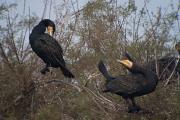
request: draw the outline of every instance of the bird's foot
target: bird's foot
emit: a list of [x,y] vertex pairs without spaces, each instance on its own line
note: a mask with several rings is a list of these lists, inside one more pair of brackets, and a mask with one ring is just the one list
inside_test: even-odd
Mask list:
[[44,68],[40,71],[42,75],[43,74],[47,74],[45,73],[50,71],[49,68]]
[[129,107],[128,113],[137,113],[142,109],[138,106],[133,106]]

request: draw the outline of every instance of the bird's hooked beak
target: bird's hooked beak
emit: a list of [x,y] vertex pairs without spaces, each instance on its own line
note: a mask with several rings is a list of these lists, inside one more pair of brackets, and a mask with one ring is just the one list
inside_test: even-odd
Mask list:
[[49,35],[52,36],[53,36],[53,31],[54,33],[53,28],[52,26],[48,26],[47,29]]
[[133,65],[133,61],[132,63],[130,60],[124,59],[126,60],[117,60],[117,62],[119,62],[128,68],[131,69]]

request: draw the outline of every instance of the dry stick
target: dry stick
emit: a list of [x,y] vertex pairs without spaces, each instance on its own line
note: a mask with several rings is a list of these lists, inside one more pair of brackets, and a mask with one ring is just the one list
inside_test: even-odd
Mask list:
[[79,7],[78,0],[76,0],[76,5],[78,6],[76,6],[79,11]]
[[[29,42],[25,49],[25,51],[23,47],[23,49],[25,54],[24,55],[22,58],[22,61],[24,61],[24,60],[31,51],[28,51],[30,47],[30,46]],[[30,5],[29,7],[29,11],[28,18],[29,16],[28,21],[28,26],[27,30],[29,31],[29,36],[30,34],[30,29],[31,31],[30,24],[30,16],[31,18],[30,13]],[[25,43],[25,34],[24,36],[24,43]],[[24,44],[24,45],[25,45],[25,44]]]
[[159,79],[159,70],[157,57],[157,50],[155,49],[154,53],[155,51],[154,55],[155,53],[155,65],[156,73]]
[[26,2],[26,0],[24,0],[23,11],[23,15],[25,15]]
[[4,63],[7,64],[10,69],[15,73],[15,71],[12,65],[9,61],[8,58],[5,53],[3,47],[1,43],[0,44],[0,54],[3,59]]
[[108,114],[105,110],[98,102],[95,97],[93,98],[92,99],[99,109],[101,109],[101,111],[103,111],[107,116]]
[[[30,47],[30,44],[28,43],[28,45],[26,47],[24,51],[25,51],[25,53],[22,59],[23,62],[27,55],[30,53],[30,51],[28,51]],[[29,14],[28,14],[28,28],[27,28],[29,32],[29,36],[31,31],[31,27],[30,27],[30,17],[31,17],[31,14],[30,13],[31,10],[30,10],[30,6],[29,6],[29,11],[28,12],[29,12]],[[25,36],[24,37],[25,37]],[[24,49],[24,48],[23,49]]]
[[80,92],[82,91],[82,87],[81,89],[79,86],[71,84],[67,82],[61,81],[63,80],[59,80],[53,79],[55,80],[50,80],[46,82],[47,84],[52,83],[61,83],[69,85],[75,88]]
[[[179,23],[180,19],[179,21],[178,17],[180,17],[180,15],[178,15],[178,14],[180,10],[180,5],[179,6],[179,7],[177,11],[177,18],[178,28],[180,33],[180,21]],[[180,0],[179,3],[180,4]]]
[[[72,17],[76,16],[74,17],[76,17],[78,13],[79,15],[80,13],[81,12],[85,9],[86,5],[85,5],[80,9],[79,9],[70,15]],[[63,33],[62,30],[63,32],[63,27],[61,27],[61,32],[59,33]],[[62,21],[61,26],[64,24]],[[66,10],[66,14],[67,16],[67,12]],[[77,19],[78,18],[76,18],[76,19]]]
[[[146,4],[146,0],[144,0],[145,6],[144,6],[146,10],[147,13],[152,27],[151,30],[152,28],[153,38],[156,43],[157,38],[156,37],[155,31],[153,27],[154,26],[151,17],[150,17],[150,14]],[[155,64],[156,64],[156,71],[158,71],[158,69],[157,69],[158,67],[157,67],[157,54],[155,54],[156,59],[155,59]],[[156,26],[156,31],[158,27]],[[160,21],[160,19],[157,21],[158,22]],[[157,75],[158,75],[158,72]],[[156,51],[155,52],[156,53]],[[155,50],[156,50],[156,49]]]
[[[70,45],[70,43],[72,40],[72,38],[75,32],[76,27],[78,20],[78,15],[75,14],[75,18],[76,16],[74,26],[72,33],[72,35],[71,33],[68,41],[67,39],[67,42],[65,50],[64,50],[66,54],[66,52],[67,50]],[[74,13],[76,13],[74,6],[72,2],[72,0],[71,1],[71,3],[73,7]]]
[[177,66],[180,58],[179,57],[174,68],[170,76],[167,80],[165,84],[163,85],[166,86],[168,84],[171,78],[174,73]]
[[[137,40],[142,37],[139,37],[138,32],[141,20],[141,19],[143,15],[143,13],[145,9],[146,3],[144,3],[144,5],[142,9],[142,11],[138,19],[137,25],[136,29],[135,36],[137,39]],[[142,36],[144,36],[143,34]]]
[[85,90],[88,94],[93,95],[96,99],[101,101],[102,103],[102,101],[108,103],[110,103],[113,107],[114,108],[115,108],[115,105],[117,105],[119,106],[120,105],[116,104],[114,105],[114,104],[115,103],[110,100],[104,97],[103,95],[103,98],[101,94],[101,96],[99,96],[93,92],[93,91],[86,87],[74,85],[70,83],[62,81],[63,80],[59,80],[53,79],[55,80],[50,80],[44,83],[47,83],[45,84],[54,83],[61,83],[69,85],[77,89],[79,93],[80,92],[83,90]]
[[[117,108],[114,106],[118,105],[118,107],[121,107],[119,105],[106,98],[107,99],[103,99],[105,98],[98,95],[88,88],[87,87],[83,87],[83,91],[84,89],[88,94],[92,95],[98,100],[102,103],[106,103],[110,104],[113,108],[113,110]],[[109,109],[111,108],[105,107]],[[117,109],[119,110],[121,109]],[[123,110],[122,108],[121,110]]]
[[23,56],[26,51],[24,51],[25,42],[27,31],[28,33],[28,28],[26,28],[24,32],[24,36],[23,33],[23,29],[21,34],[22,38],[21,36],[22,41],[21,39],[20,43],[20,47],[18,51],[19,51],[20,57],[22,59],[20,59],[22,63],[23,61],[24,56]]
[[87,91],[89,91],[89,93],[90,93],[95,96],[96,96],[96,99],[97,97],[100,101],[104,101],[105,103],[105,101],[114,105],[112,101],[106,98],[105,100],[103,95],[103,97],[98,97],[98,95],[93,92],[93,91],[86,87],[82,87]]
[[18,62],[20,62],[20,60],[18,54],[17,48],[15,44],[14,36],[11,24],[9,12],[8,10],[8,14],[7,21],[9,26],[8,31],[9,39],[11,39],[11,43],[10,44],[13,51],[15,55]]
[[[22,61],[23,56],[24,43],[25,41],[26,33],[28,29],[25,30],[24,37],[22,38],[24,30],[23,32],[23,30],[22,28],[21,34],[21,38],[22,40],[20,42],[20,46],[18,50],[19,55],[20,53],[21,63],[23,60]],[[25,12],[26,8],[25,10],[26,6],[26,0],[24,0],[23,9],[23,15],[25,15]]]
[[[122,31],[123,25],[124,25],[125,21],[128,18],[124,17],[122,18],[122,21],[119,20],[117,20],[117,24],[115,25],[116,31],[118,30]],[[120,48],[126,49],[123,47],[128,45],[122,45],[124,43],[124,44],[127,43],[127,40],[126,39],[127,37],[126,37],[126,31],[121,33],[122,33],[121,35],[123,37],[125,42],[122,43],[121,42],[119,42],[119,46],[120,46]],[[116,8],[117,8],[117,0],[116,1],[115,4],[116,4]],[[117,11],[116,11],[116,20],[118,15],[117,15]],[[119,40],[120,41],[120,39]],[[123,40],[123,39],[122,39]],[[121,43],[121,44],[120,43]]]
[[30,25],[30,21],[31,13],[30,15],[31,9],[30,11],[30,7],[29,5],[29,9],[28,13],[29,11],[28,17],[29,21],[28,19],[28,24],[29,36],[30,34],[31,31],[29,30],[31,30]]
[[[22,58],[23,58],[24,48],[25,40],[26,34],[28,30],[28,28],[26,28],[25,32],[24,32],[22,28],[21,36],[22,36],[23,36],[23,38],[20,38],[23,40],[21,41],[20,42],[20,46],[19,50],[18,50],[20,54],[21,62],[23,61]],[[23,15],[25,15],[26,1],[27,0],[24,0],[23,13]],[[23,31],[24,33],[24,36],[23,35]]]
[[99,76],[101,74],[94,73],[90,75],[89,75],[86,81],[83,86],[86,87],[87,87],[87,85],[91,79],[91,78]]
[[[122,107],[118,104],[113,102],[105,97],[99,92],[98,87],[96,84],[96,90],[102,101],[105,101],[112,104],[115,109],[115,106]],[[117,109],[120,110],[125,110],[123,109]]]
[[164,69],[160,76],[159,75],[159,79],[161,79],[161,77],[170,65],[173,61],[174,60],[176,59],[174,58],[173,58]]
[[133,39],[132,37],[133,41],[136,40],[137,43],[137,39],[135,39],[135,29],[136,23],[136,19],[137,15],[135,10],[135,17],[131,18],[133,19],[132,22],[133,23],[132,28],[132,35]]
[[47,5],[47,1],[49,0],[46,0],[45,3],[43,12],[41,20],[44,19],[45,13],[46,13]]
[[51,10],[52,4],[52,0],[50,2],[49,15],[49,20],[51,16]]

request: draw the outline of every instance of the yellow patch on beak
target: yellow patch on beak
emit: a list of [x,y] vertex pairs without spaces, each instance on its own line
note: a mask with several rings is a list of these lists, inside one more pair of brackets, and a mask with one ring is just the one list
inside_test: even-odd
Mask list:
[[53,34],[53,27],[52,26],[48,26],[47,29],[49,35],[52,36]]
[[129,68],[132,68],[133,64],[131,61],[127,60],[116,60],[125,66]]

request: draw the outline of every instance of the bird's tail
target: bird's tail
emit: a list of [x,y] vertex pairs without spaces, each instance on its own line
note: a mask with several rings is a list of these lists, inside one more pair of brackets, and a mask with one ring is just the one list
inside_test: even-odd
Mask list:
[[99,70],[107,80],[111,80],[113,77],[110,75],[109,74],[102,60],[101,59],[98,65]]
[[71,78],[75,78],[75,76],[65,67],[60,67],[62,72],[65,77]]

